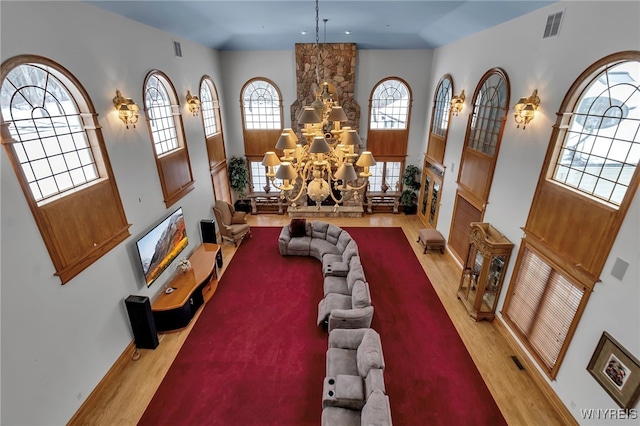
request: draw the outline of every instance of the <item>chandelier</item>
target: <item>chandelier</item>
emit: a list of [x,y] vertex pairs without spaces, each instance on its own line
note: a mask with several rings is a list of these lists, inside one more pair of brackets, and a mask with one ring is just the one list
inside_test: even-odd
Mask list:
[[[362,201],[358,193],[368,185],[368,179],[371,175],[369,168],[377,163],[370,151],[359,152],[362,141],[356,130],[349,127],[341,127],[341,123],[348,121],[347,115],[334,98],[329,82],[324,81],[321,86],[319,77],[320,57],[319,32],[319,8],[316,0],[316,39],[315,46],[317,57],[315,74],[317,86],[322,88],[314,90],[315,99],[309,106],[305,106],[297,118],[298,124],[304,125],[300,139],[291,128],[284,129],[274,148],[283,151],[284,156],[280,157],[273,151],[266,152],[261,165],[267,167],[266,176],[274,187],[280,191],[280,197],[290,203],[292,209],[296,209],[305,194],[314,202],[319,210],[323,202],[330,197],[334,203],[334,211],[338,210],[340,204],[350,199],[356,205],[362,205]],[[281,180],[281,184],[276,183],[276,179]],[[357,173],[356,166],[362,171]]]

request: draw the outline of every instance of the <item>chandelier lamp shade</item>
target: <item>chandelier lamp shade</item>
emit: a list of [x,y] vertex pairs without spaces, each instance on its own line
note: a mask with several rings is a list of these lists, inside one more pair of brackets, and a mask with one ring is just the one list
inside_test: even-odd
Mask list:
[[[370,151],[359,152],[363,142],[355,129],[342,125],[348,121],[348,115],[338,103],[335,88],[326,81],[320,83],[319,70],[316,68],[317,88],[314,92],[314,101],[300,110],[296,117],[297,124],[300,125],[300,137],[290,128],[284,128],[275,145],[275,149],[284,153],[280,158],[275,151],[267,151],[261,164],[266,167],[266,175],[273,186],[280,191],[280,197],[290,203],[291,208],[295,210],[298,205],[305,205],[307,201],[305,195],[316,204],[317,210],[330,196],[335,204],[334,211],[338,210],[339,206],[350,200],[351,205],[363,205],[359,192],[366,188],[371,174],[369,169],[377,163]],[[315,67],[320,68],[320,49],[318,32],[319,8],[316,0],[316,51],[319,56]]]

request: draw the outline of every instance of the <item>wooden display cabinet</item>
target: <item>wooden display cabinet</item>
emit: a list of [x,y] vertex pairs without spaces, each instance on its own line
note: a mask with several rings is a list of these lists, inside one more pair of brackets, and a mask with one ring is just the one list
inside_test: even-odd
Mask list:
[[489,223],[472,222],[469,240],[469,247],[467,257],[458,290],[457,296],[463,303],[472,318],[477,321],[485,319],[490,321],[494,319],[497,302],[499,297],[505,273],[513,247],[512,243]]

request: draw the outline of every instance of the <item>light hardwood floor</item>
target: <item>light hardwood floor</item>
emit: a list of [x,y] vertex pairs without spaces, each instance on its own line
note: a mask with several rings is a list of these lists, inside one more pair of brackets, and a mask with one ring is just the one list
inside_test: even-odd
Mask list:
[[[400,226],[412,243],[415,252],[443,304],[507,422],[511,425],[562,425],[570,422],[557,411],[526,370],[519,370],[511,358],[516,354],[493,322],[473,322],[456,296],[460,272],[457,266],[448,255],[433,251],[423,254],[421,246],[416,242],[419,229],[424,227],[418,217],[401,214],[373,214],[360,218],[320,219],[341,226],[368,226],[375,227]],[[68,425],[135,425],[141,417],[197,318],[183,331],[160,335],[161,343],[155,350],[140,350],[141,357],[136,361],[132,360],[133,344],[125,349],[123,355],[72,419]],[[271,214],[250,215],[250,226],[282,226],[290,221],[290,217]],[[222,274],[235,253],[234,245],[226,242],[222,245],[225,266],[221,269]]]

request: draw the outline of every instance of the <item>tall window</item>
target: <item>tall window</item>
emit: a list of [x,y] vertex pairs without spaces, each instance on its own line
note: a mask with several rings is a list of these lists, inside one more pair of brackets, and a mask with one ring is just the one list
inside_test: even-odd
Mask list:
[[406,129],[408,125],[410,99],[408,87],[401,81],[397,79],[390,79],[382,81],[375,89],[373,93],[370,114],[370,129]]
[[253,129],[281,129],[281,104],[279,94],[275,87],[269,82],[265,80],[254,80],[245,86],[242,96],[242,104],[245,128],[250,130]]
[[246,83],[242,89],[240,95],[241,110],[243,121],[243,131],[245,154],[248,162],[252,187],[254,191],[261,192],[265,191],[265,186],[269,184],[266,177],[266,168],[261,163],[265,152],[273,150],[283,127],[283,117],[282,98],[279,90],[274,83],[263,78],[254,78]]
[[210,172],[215,199],[231,202],[231,191],[228,178],[228,174],[226,162],[226,153],[222,128],[220,108],[217,91],[211,77],[204,75],[201,80],[200,85],[201,115],[202,119],[208,158]]
[[219,132],[219,127],[218,123],[219,119],[219,108],[217,96],[214,99],[214,91],[213,84],[209,78],[203,78],[200,87],[201,115],[202,114],[204,125],[205,137],[210,137]]
[[2,141],[56,270],[63,284],[67,282],[129,236],[128,226],[111,168],[97,116],[90,99],[80,82],[60,65],[43,57],[26,55],[13,58],[2,64],[0,98],[2,131]]
[[155,70],[149,73],[145,79],[143,96],[147,121],[155,153],[155,158],[166,207],[170,207],[194,188],[194,183],[176,92],[168,77],[162,72]]
[[562,134],[560,134],[561,152],[556,159],[553,180],[603,201],[616,205],[620,205],[630,184],[640,157],[640,61],[624,61],[610,64],[598,73],[592,76],[581,96],[570,110],[563,112]]

